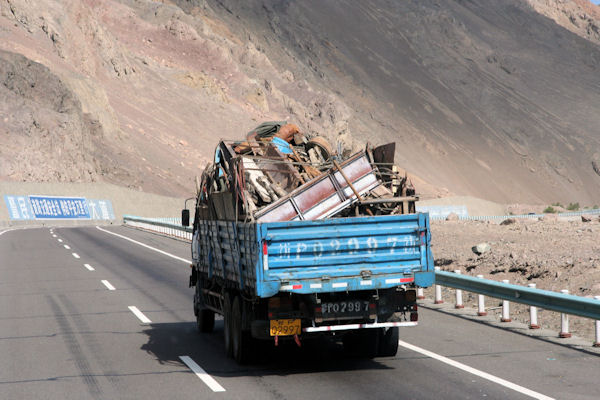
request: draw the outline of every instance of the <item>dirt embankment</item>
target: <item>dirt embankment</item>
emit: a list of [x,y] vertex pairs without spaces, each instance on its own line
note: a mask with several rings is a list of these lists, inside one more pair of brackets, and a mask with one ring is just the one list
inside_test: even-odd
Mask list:
[[[445,221],[432,223],[432,249],[436,265],[447,271],[461,270],[463,274],[475,276],[481,274],[487,279],[499,281],[507,279],[512,283],[524,286],[534,282],[537,288],[554,291],[568,289],[571,294],[589,297],[600,295],[600,220],[596,214],[590,222],[582,222],[581,218],[569,221],[555,220],[544,221],[523,219],[507,225],[496,223],[472,221]],[[593,339],[593,322],[586,319],[572,317],[571,328],[575,334]],[[540,312],[540,321],[543,327],[560,330],[560,319],[558,313],[548,312]],[[529,317],[526,306],[512,306],[514,318],[527,322]],[[490,250],[480,255],[474,253],[471,248],[481,243],[490,244]],[[467,297],[468,304],[475,307],[476,297]],[[499,301],[488,300],[488,307],[498,306]]]

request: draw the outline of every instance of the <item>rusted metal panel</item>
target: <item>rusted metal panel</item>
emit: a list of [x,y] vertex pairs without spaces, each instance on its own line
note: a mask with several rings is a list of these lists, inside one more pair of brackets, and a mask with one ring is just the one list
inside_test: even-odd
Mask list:
[[[327,218],[359,200],[346,180],[339,171],[333,169],[328,172],[306,183],[284,197],[259,211],[255,216],[256,220],[260,222],[267,222],[297,220],[311,220]],[[359,194],[364,195],[381,184],[377,178],[365,152],[360,152],[340,164],[342,170]]]

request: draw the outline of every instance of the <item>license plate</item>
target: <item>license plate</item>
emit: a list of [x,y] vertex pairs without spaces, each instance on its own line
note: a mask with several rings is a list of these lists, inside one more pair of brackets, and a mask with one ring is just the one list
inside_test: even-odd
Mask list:
[[284,336],[297,335],[301,334],[301,319],[284,319],[282,320],[270,320],[270,336]]
[[370,302],[363,300],[346,300],[348,301],[329,302],[325,302],[321,304],[321,308],[323,317],[344,317],[361,316],[368,314]]

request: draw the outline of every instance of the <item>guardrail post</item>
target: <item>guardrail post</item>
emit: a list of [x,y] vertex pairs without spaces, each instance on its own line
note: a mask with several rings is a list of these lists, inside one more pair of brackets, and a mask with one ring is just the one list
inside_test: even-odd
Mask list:
[[[484,295],[480,294],[478,296],[478,316],[486,316],[487,314],[487,312],[485,310],[485,299]],[[483,275],[477,275],[477,278],[482,279],[484,278]]]
[[[464,308],[463,300],[462,295],[462,290],[460,289],[456,289],[456,302],[455,307],[456,309],[460,309]],[[454,270],[454,272],[458,275],[460,275],[462,271],[458,270]]]
[[[573,335],[569,332],[569,321],[568,314],[564,313],[561,313],[561,332],[559,333],[559,337],[562,338],[569,338]],[[569,294],[569,290],[564,289],[560,292],[564,294]]]
[[[502,313],[501,322],[510,322],[512,321],[510,317],[509,301],[507,300],[503,300],[502,303]],[[503,280],[502,282],[508,285],[509,281],[510,280]]]
[[[434,287],[435,295],[434,304],[441,304],[443,303],[441,286],[436,284]],[[441,268],[439,267],[435,267],[435,272],[440,271]]]
[[[532,329],[540,329],[540,327],[538,323],[537,312],[537,307],[533,306],[530,306],[530,321],[529,328]],[[536,288],[536,284],[534,283],[530,283],[532,284],[528,284],[528,287],[535,289]]]
[[[600,347],[600,321],[596,319],[595,324],[595,341],[593,345],[595,347]],[[595,300],[600,301],[600,296],[594,296]]]
[[422,287],[418,287],[420,288],[417,288],[417,299],[419,300],[423,300],[425,298],[424,293],[424,289]]

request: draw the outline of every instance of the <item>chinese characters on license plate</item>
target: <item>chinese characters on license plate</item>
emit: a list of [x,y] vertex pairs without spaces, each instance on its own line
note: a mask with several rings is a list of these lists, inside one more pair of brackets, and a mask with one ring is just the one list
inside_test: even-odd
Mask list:
[[301,319],[284,319],[282,320],[270,320],[270,336],[282,336],[297,335],[301,334]]

